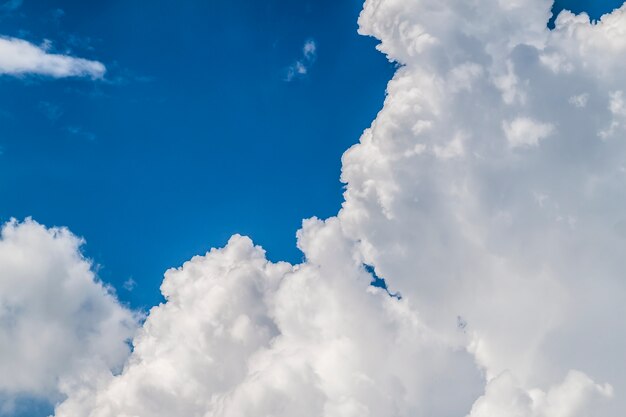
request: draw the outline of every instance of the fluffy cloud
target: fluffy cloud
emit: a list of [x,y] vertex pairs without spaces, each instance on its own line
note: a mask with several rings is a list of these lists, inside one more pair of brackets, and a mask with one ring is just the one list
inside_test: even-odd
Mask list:
[[6,37],[0,37],[0,75],[4,74],[16,76],[28,74],[34,74],[55,77],[55,78],[70,77],[81,77],[102,78],[106,70],[105,66],[100,62],[59,54],[48,53],[46,49],[21,39]]
[[597,406],[592,400],[597,397],[611,397],[613,393],[612,387],[607,384],[602,385],[596,384],[587,376],[580,372],[570,371],[563,382],[546,393],[539,390],[526,391],[518,386],[514,378],[510,373],[506,372],[491,380],[487,385],[485,395],[476,401],[468,417],[517,416],[540,417],[564,417],[587,416],[594,414]]
[[[619,27],[626,27],[626,7],[592,25],[586,17],[564,12],[551,33],[545,27],[551,5],[549,1],[504,2],[494,1],[437,3],[368,0],[360,19],[362,32],[381,38],[380,50],[404,64],[389,84],[386,105],[358,144],[343,156],[343,180],[348,183],[346,199],[339,218],[347,234],[362,246],[365,261],[415,305],[428,327],[445,330],[457,315],[463,317],[470,340],[467,346],[488,381],[486,397],[474,406],[474,415],[484,415],[486,409],[513,416],[559,415],[584,416],[592,403],[597,415],[617,416],[626,406],[624,397],[611,398],[608,382],[617,394],[626,388],[626,368],[619,356],[626,346],[621,318],[626,287],[620,277],[626,265],[620,253],[624,248],[625,155],[621,89],[626,80],[615,51],[623,51]],[[462,133],[464,153],[453,159],[437,159],[437,151],[456,142]],[[506,389],[489,389],[504,372],[515,381]],[[529,399],[530,403],[516,407],[505,395]],[[429,42],[417,42],[411,33],[425,33]],[[539,397],[551,398],[551,407],[537,403]],[[406,153],[419,144],[424,152]],[[553,57],[550,65],[542,56]],[[569,386],[580,386],[581,394]]]
[[[623,93],[626,80],[620,58],[625,50],[626,6],[592,25],[586,17],[563,12],[551,33],[546,27],[551,5],[549,0],[451,0],[367,0],[359,20],[360,32],[380,39],[379,50],[402,65],[388,86],[384,107],[359,142],[343,155],[342,179],[346,184],[345,201],[338,215],[325,221],[305,220],[297,241],[307,260],[299,265],[267,262],[262,250],[245,237],[234,236],[225,248],[215,250],[167,272],[161,290],[168,301],[153,308],[134,342],[134,351],[118,376],[103,367],[65,388],[68,398],[57,406],[56,417],[141,417],[354,416],[584,417],[592,413],[606,417],[621,417],[626,406],[625,318],[626,222],[626,152]],[[401,300],[368,285],[372,278],[364,265],[370,265]]]
[[554,131],[554,126],[547,123],[543,123],[524,117],[519,117],[510,122],[503,122],[503,128],[505,135],[510,147],[528,147],[537,146],[541,140],[550,135]]
[[[308,262],[297,266],[268,263],[262,250],[245,237],[234,236],[225,248],[191,260],[181,268],[168,271],[161,289],[168,302],[152,309],[141,331],[134,341],[135,349],[122,374],[94,387],[94,394],[72,397],[57,408],[57,416],[220,416],[327,416],[424,415],[435,412],[439,415],[458,415],[469,409],[474,399],[480,394],[481,378],[469,354],[462,348],[464,336],[460,330],[454,340],[446,340],[422,325],[419,317],[407,303],[388,296],[385,291],[368,286],[372,278],[363,267],[354,243],[342,237],[341,226],[336,218],[323,222],[314,219],[306,222],[299,236],[299,244],[309,257]],[[454,395],[455,402],[447,401],[449,395]]]
[[0,410],[11,411],[12,399],[28,397],[58,401],[63,398],[62,391],[76,384],[82,385],[81,379],[91,373],[98,374],[121,368],[130,351],[126,341],[132,338],[137,325],[137,317],[119,304],[109,290],[96,280],[89,261],[83,258],[80,252],[82,241],[65,229],[47,229],[31,220],[20,223],[12,221],[3,226],[0,235],[0,358]]

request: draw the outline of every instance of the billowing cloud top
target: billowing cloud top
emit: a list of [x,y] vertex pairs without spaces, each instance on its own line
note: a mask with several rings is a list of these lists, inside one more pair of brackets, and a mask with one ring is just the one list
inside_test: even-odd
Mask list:
[[97,375],[121,368],[129,352],[127,341],[135,332],[138,316],[120,305],[110,291],[96,280],[89,261],[83,258],[79,250],[82,241],[64,228],[47,229],[31,220],[20,223],[11,221],[3,226],[0,232],[0,370],[0,411],[12,408],[10,404],[3,404],[4,399],[24,395],[55,400],[63,399],[59,390],[79,384],[91,373]]
[[102,78],[106,70],[105,66],[101,62],[59,54],[53,54],[48,52],[43,48],[21,39],[6,37],[0,37],[0,75],[4,74],[16,76],[28,74],[34,74],[55,77],[55,78],[70,77],[81,77]]
[[[546,30],[551,4],[548,0],[418,0],[367,0],[359,20],[360,32],[380,39],[379,50],[402,65],[389,84],[384,108],[358,143],[344,154],[342,178],[347,185],[343,207],[335,218],[305,221],[297,239],[307,261],[299,265],[268,263],[262,250],[245,237],[235,236],[225,246],[167,272],[161,289],[168,302],[153,308],[133,342],[134,350],[120,374],[104,371],[82,384],[62,387],[67,399],[56,408],[57,417],[243,417],[247,416],[332,417],[392,416],[403,417],[584,417],[590,415],[620,417],[626,409],[625,312],[626,228],[626,106],[623,55],[626,51],[626,8],[619,9],[592,26],[585,15],[560,14],[554,31]],[[368,285],[372,277],[363,265],[371,265],[401,300]]]

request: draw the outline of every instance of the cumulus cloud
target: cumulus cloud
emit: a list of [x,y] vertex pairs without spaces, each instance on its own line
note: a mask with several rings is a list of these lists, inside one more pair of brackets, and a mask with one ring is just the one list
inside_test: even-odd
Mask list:
[[60,54],[49,53],[45,47],[37,46],[22,39],[7,37],[0,37],[0,74],[19,76],[30,74],[48,76],[56,78],[71,77],[89,77],[93,79],[102,78],[107,69],[101,62]]
[[[565,11],[556,20],[554,32],[546,29],[552,3],[547,0],[507,1],[367,0],[359,19],[359,32],[380,39],[379,50],[401,65],[388,86],[384,107],[358,142],[342,156],[342,180],[346,183],[345,202],[335,218],[305,220],[297,241],[307,259],[301,264],[273,263],[247,238],[235,235],[224,249],[215,249],[167,272],[161,288],[167,302],[153,308],[133,342],[134,350],[118,375],[107,366],[92,368],[85,378],[62,386],[67,398],[56,406],[56,417],[276,416],[519,417],[621,417],[626,406],[625,318],[626,222],[626,149],[623,100],[626,6],[594,23]],[[401,299],[372,286],[371,267]]]
[[[356,244],[342,237],[340,222],[335,218],[324,222],[314,219],[306,222],[299,236],[299,244],[309,257],[307,263],[297,266],[267,262],[263,250],[244,237],[234,236],[226,247],[192,259],[181,268],[168,271],[161,289],[168,302],[152,309],[141,331],[134,341],[134,351],[122,374],[95,387],[92,395],[73,396],[57,408],[56,416],[205,416],[355,416],[406,413],[421,415],[435,409],[446,415],[457,415],[468,409],[476,395],[480,394],[481,378],[468,353],[461,348],[461,333],[456,342],[447,341],[421,324],[418,314],[405,302],[389,296],[384,290],[369,286],[372,277],[359,260]],[[447,395],[455,395],[454,403],[447,400]]]
[[31,220],[20,223],[13,220],[3,225],[0,234],[0,353],[0,410],[10,410],[12,401],[17,398],[35,398],[55,402],[63,399],[63,391],[77,384],[91,373],[98,374],[120,369],[129,353],[127,341],[132,337],[137,325],[137,316],[119,304],[111,291],[96,279],[90,262],[81,255],[80,248],[83,241],[62,228],[47,229]]
[[297,60],[287,68],[285,79],[285,81],[289,82],[297,78],[303,77],[307,75],[311,67],[317,58],[317,47],[315,41],[311,39],[304,42],[302,49],[302,57]]
[[506,372],[491,380],[487,385],[485,395],[478,399],[473,406],[469,417],[517,416],[532,417],[565,416],[586,416],[595,414],[595,405],[593,399],[597,397],[611,397],[613,393],[613,388],[609,384],[600,385],[593,382],[588,376],[580,372],[570,371],[562,383],[546,392],[538,390],[527,391],[519,387],[515,379],[510,373]]
[[547,123],[543,123],[524,117],[517,117],[511,122],[503,121],[503,129],[510,147],[528,147],[537,146],[541,140],[550,135],[554,130],[554,125]]

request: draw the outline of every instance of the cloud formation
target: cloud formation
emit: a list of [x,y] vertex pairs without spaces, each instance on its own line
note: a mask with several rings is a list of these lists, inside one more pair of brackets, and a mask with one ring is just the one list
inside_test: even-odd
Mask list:
[[289,66],[286,73],[285,81],[289,82],[297,78],[303,77],[307,75],[311,67],[317,58],[317,47],[315,42],[312,38],[304,42],[302,49],[302,57]]
[[[623,55],[626,51],[622,28],[626,27],[626,5],[592,26],[586,16],[563,12],[557,19],[554,32],[546,29],[552,3],[547,0],[509,1],[367,0],[359,19],[359,32],[380,39],[379,50],[401,65],[388,86],[384,107],[356,145],[343,154],[342,180],[346,183],[345,200],[338,215],[327,220],[307,219],[298,233],[298,245],[307,258],[302,264],[273,263],[246,237],[234,236],[225,248],[214,250],[166,273],[161,290],[167,302],[153,308],[133,341],[134,349],[119,375],[111,366],[100,366],[83,381],[63,386],[67,399],[56,406],[56,417],[253,417],[360,417],[364,416],[425,417],[585,417],[593,413],[605,417],[621,417],[626,406],[625,318],[626,222],[626,159]],[[371,285],[370,265],[401,300]]]
[[126,341],[133,337],[137,324],[137,316],[119,304],[108,288],[96,280],[91,263],[80,254],[81,240],[62,227],[47,229],[31,220],[20,223],[12,221],[5,224],[0,231],[0,353],[0,414],[12,408],[11,399],[27,397],[45,399],[54,402],[61,400],[66,390],[75,394],[75,387],[83,384],[83,378],[121,368],[130,351]]
[[[186,263],[182,268],[169,270],[161,288],[167,302],[152,309],[141,331],[134,341],[134,352],[121,375],[104,380],[102,386],[94,386],[94,394],[74,396],[57,408],[56,416],[205,416],[342,416],[385,415],[391,410],[411,410],[415,416],[434,408],[451,414],[466,411],[480,391],[481,379],[469,355],[459,344],[452,346],[421,325],[419,317],[407,304],[391,297],[383,290],[369,286],[371,277],[359,262],[355,244],[343,238],[338,220],[321,221],[313,219],[306,222],[299,236],[299,244],[309,257],[308,263],[299,266],[267,262],[263,250],[244,237],[234,236],[224,249],[215,249]],[[449,394],[455,395],[455,403],[445,400]],[[457,368],[455,375],[446,373],[447,368]]]
[[44,48],[21,39],[8,37],[0,37],[0,75],[21,76],[31,74],[60,78],[67,77],[89,77],[93,79],[101,79],[107,70],[101,62],[74,57],[67,55],[50,53]]
[[[168,302],[151,311],[123,373],[91,388],[91,394],[72,395],[56,409],[58,417],[159,416],[183,415],[198,416],[460,416],[581,417],[590,414],[619,417],[626,401],[619,393],[626,389],[624,307],[625,196],[623,74],[619,58],[626,50],[619,28],[626,27],[626,8],[619,9],[592,26],[585,17],[562,12],[552,33],[546,29],[551,4],[548,0],[463,2],[367,0],[359,20],[360,32],[380,39],[379,49],[401,65],[390,84],[384,107],[358,144],[344,154],[342,178],[347,185],[343,207],[335,219],[305,221],[298,240],[307,260],[302,265],[272,264],[246,238],[234,237],[227,246],[168,272],[162,288]],[[393,291],[402,292],[401,301],[371,287],[364,265],[372,265]]]

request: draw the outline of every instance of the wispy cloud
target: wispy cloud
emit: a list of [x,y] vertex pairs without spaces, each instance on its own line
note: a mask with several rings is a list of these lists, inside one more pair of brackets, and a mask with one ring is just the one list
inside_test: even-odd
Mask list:
[[21,39],[8,37],[0,37],[0,75],[22,76],[32,74],[61,78],[66,77],[89,77],[93,79],[101,79],[106,71],[106,67],[101,62],[60,54],[49,53],[50,42],[46,41],[41,47]]
[[137,284],[135,280],[131,277],[130,277],[123,283],[123,287],[125,290],[130,292],[133,291]]
[[60,106],[50,102],[44,101],[40,101],[37,107],[40,112],[48,119],[54,122],[62,116],[64,112]]
[[76,136],[81,137],[89,141],[93,141],[96,139],[96,135],[94,133],[87,131],[85,131],[82,127],[78,126],[70,126],[66,128],[66,130],[69,134]]
[[9,1],[2,2],[0,5],[0,13],[9,13],[14,11],[21,7],[23,0],[7,0]]
[[58,23],[65,15],[65,11],[64,10],[60,8],[55,8],[57,9],[52,10],[51,15],[52,20]]
[[317,57],[317,45],[313,39],[308,39],[304,44],[302,48],[302,57],[297,60],[287,68],[285,79],[285,81],[290,82],[297,78],[301,78],[307,75],[310,69]]

